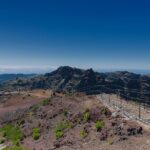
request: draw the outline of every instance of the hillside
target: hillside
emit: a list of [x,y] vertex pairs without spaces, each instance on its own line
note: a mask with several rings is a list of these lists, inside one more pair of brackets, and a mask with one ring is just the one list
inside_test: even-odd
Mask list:
[[92,69],[84,70],[76,68],[72,68],[68,66],[63,66],[65,67],[60,67],[56,70],[50,73],[31,78],[18,79],[11,81],[7,82],[1,86],[1,89],[8,89],[12,90],[16,89],[50,89],[58,91],[65,91],[69,92],[80,91],[86,92],[90,94],[102,92],[110,93],[114,93],[118,90],[120,91],[120,95],[128,99],[133,99],[138,97],[139,98],[143,100],[144,99],[147,103],[150,99],[150,97],[149,93],[141,93],[141,91],[150,91],[150,76],[148,75],[141,75],[128,72],[124,71],[108,73],[102,73],[94,72]]
[[4,150],[78,150],[94,150],[98,149],[111,150],[132,150],[137,150],[137,146],[146,150],[148,150],[150,145],[149,140],[150,136],[149,132],[145,130],[142,126],[130,120],[127,120],[118,114],[119,115],[114,115],[114,111],[111,111],[102,104],[99,99],[94,96],[89,96],[82,94],[77,93],[72,95],[65,94],[55,93],[55,95],[48,96],[48,91],[41,90],[36,90],[36,91],[12,94],[11,95],[11,99],[8,95],[8,100],[3,103],[0,103],[0,145],[12,147]]

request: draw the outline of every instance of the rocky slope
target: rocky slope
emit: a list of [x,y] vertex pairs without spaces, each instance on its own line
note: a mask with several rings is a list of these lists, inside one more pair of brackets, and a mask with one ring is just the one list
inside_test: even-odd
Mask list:
[[[137,143],[140,149],[149,150],[149,133],[136,123],[128,120],[124,120],[120,115],[116,115],[107,108],[94,96],[92,96],[81,94],[70,95],[66,94],[57,94],[56,92],[55,96],[49,97],[45,99],[39,101],[35,104],[31,106],[28,105],[25,109],[17,109],[16,111],[12,111],[8,113],[0,113],[0,142],[9,147],[9,148],[4,150],[78,150],[94,150],[98,149],[111,150],[132,150],[137,150]],[[18,95],[11,95],[14,97],[14,101],[18,96],[19,100],[24,94]],[[34,100],[35,98],[28,95],[25,100],[31,99]],[[10,102],[13,102],[13,100],[9,100]],[[18,106],[13,103],[16,107]]]
[[60,67],[56,70],[50,73],[28,79],[21,79],[19,78],[16,80],[11,81],[1,85],[1,89],[9,89],[13,90],[20,89],[51,89],[59,91],[67,91],[71,92],[76,91],[81,91],[86,92],[91,94],[99,92],[114,93],[118,91],[122,97],[126,97],[128,99],[136,99],[134,98],[144,99],[145,101],[149,101],[150,99],[150,94],[148,93],[150,90],[150,76],[148,75],[140,75],[124,71],[124,72],[103,73],[98,73],[93,71],[92,69],[84,70],[76,68],[72,68],[68,66],[63,66],[65,67]]

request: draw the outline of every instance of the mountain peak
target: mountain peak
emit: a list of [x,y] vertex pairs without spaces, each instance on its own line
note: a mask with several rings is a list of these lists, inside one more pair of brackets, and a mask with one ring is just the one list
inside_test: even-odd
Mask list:
[[55,71],[68,71],[73,70],[73,68],[69,66],[61,66]]

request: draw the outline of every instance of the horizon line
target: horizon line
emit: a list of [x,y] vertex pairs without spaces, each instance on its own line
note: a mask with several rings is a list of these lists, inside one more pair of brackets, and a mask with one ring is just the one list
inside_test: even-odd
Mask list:
[[47,66],[7,66],[3,65],[5,66],[0,66],[1,71],[3,69],[7,69],[11,70],[14,69],[18,70],[23,69],[30,69],[28,70],[33,69],[56,69],[60,67],[63,67],[68,66],[74,68],[88,69],[92,68],[94,70],[102,70],[100,69],[105,70],[150,70],[150,68],[130,68],[116,67],[96,67],[88,66],[84,67],[82,66],[68,65],[63,65],[51,66],[45,65]]
[[[0,66],[0,74],[42,74],[54,71],[55,70],[60,67],[53,67],[55,66],[51,67],[45,66],[41,67],[35,66],[9,66],[5,67],[7,66]],[[150,74],[150,69],[145,69],[141,68],[143,69],[130,68],[126,69],[128,68],[106,68],[108,67],[104,68],[94,68],[90,67],[86,68],[80,67],[71,67],[73,68],[86,69],[84,70],[91,68],[95,71],[100,72],[110,72],[123,71],[127,71],[135,73],[144,74],[144,73],[146,74]]]

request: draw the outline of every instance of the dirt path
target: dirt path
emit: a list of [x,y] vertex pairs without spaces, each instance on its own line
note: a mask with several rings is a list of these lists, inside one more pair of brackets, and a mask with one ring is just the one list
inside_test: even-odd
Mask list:
[[0,144],[0,150],[4,150],[2,149],[6,148],[6,146],[2,144]]

